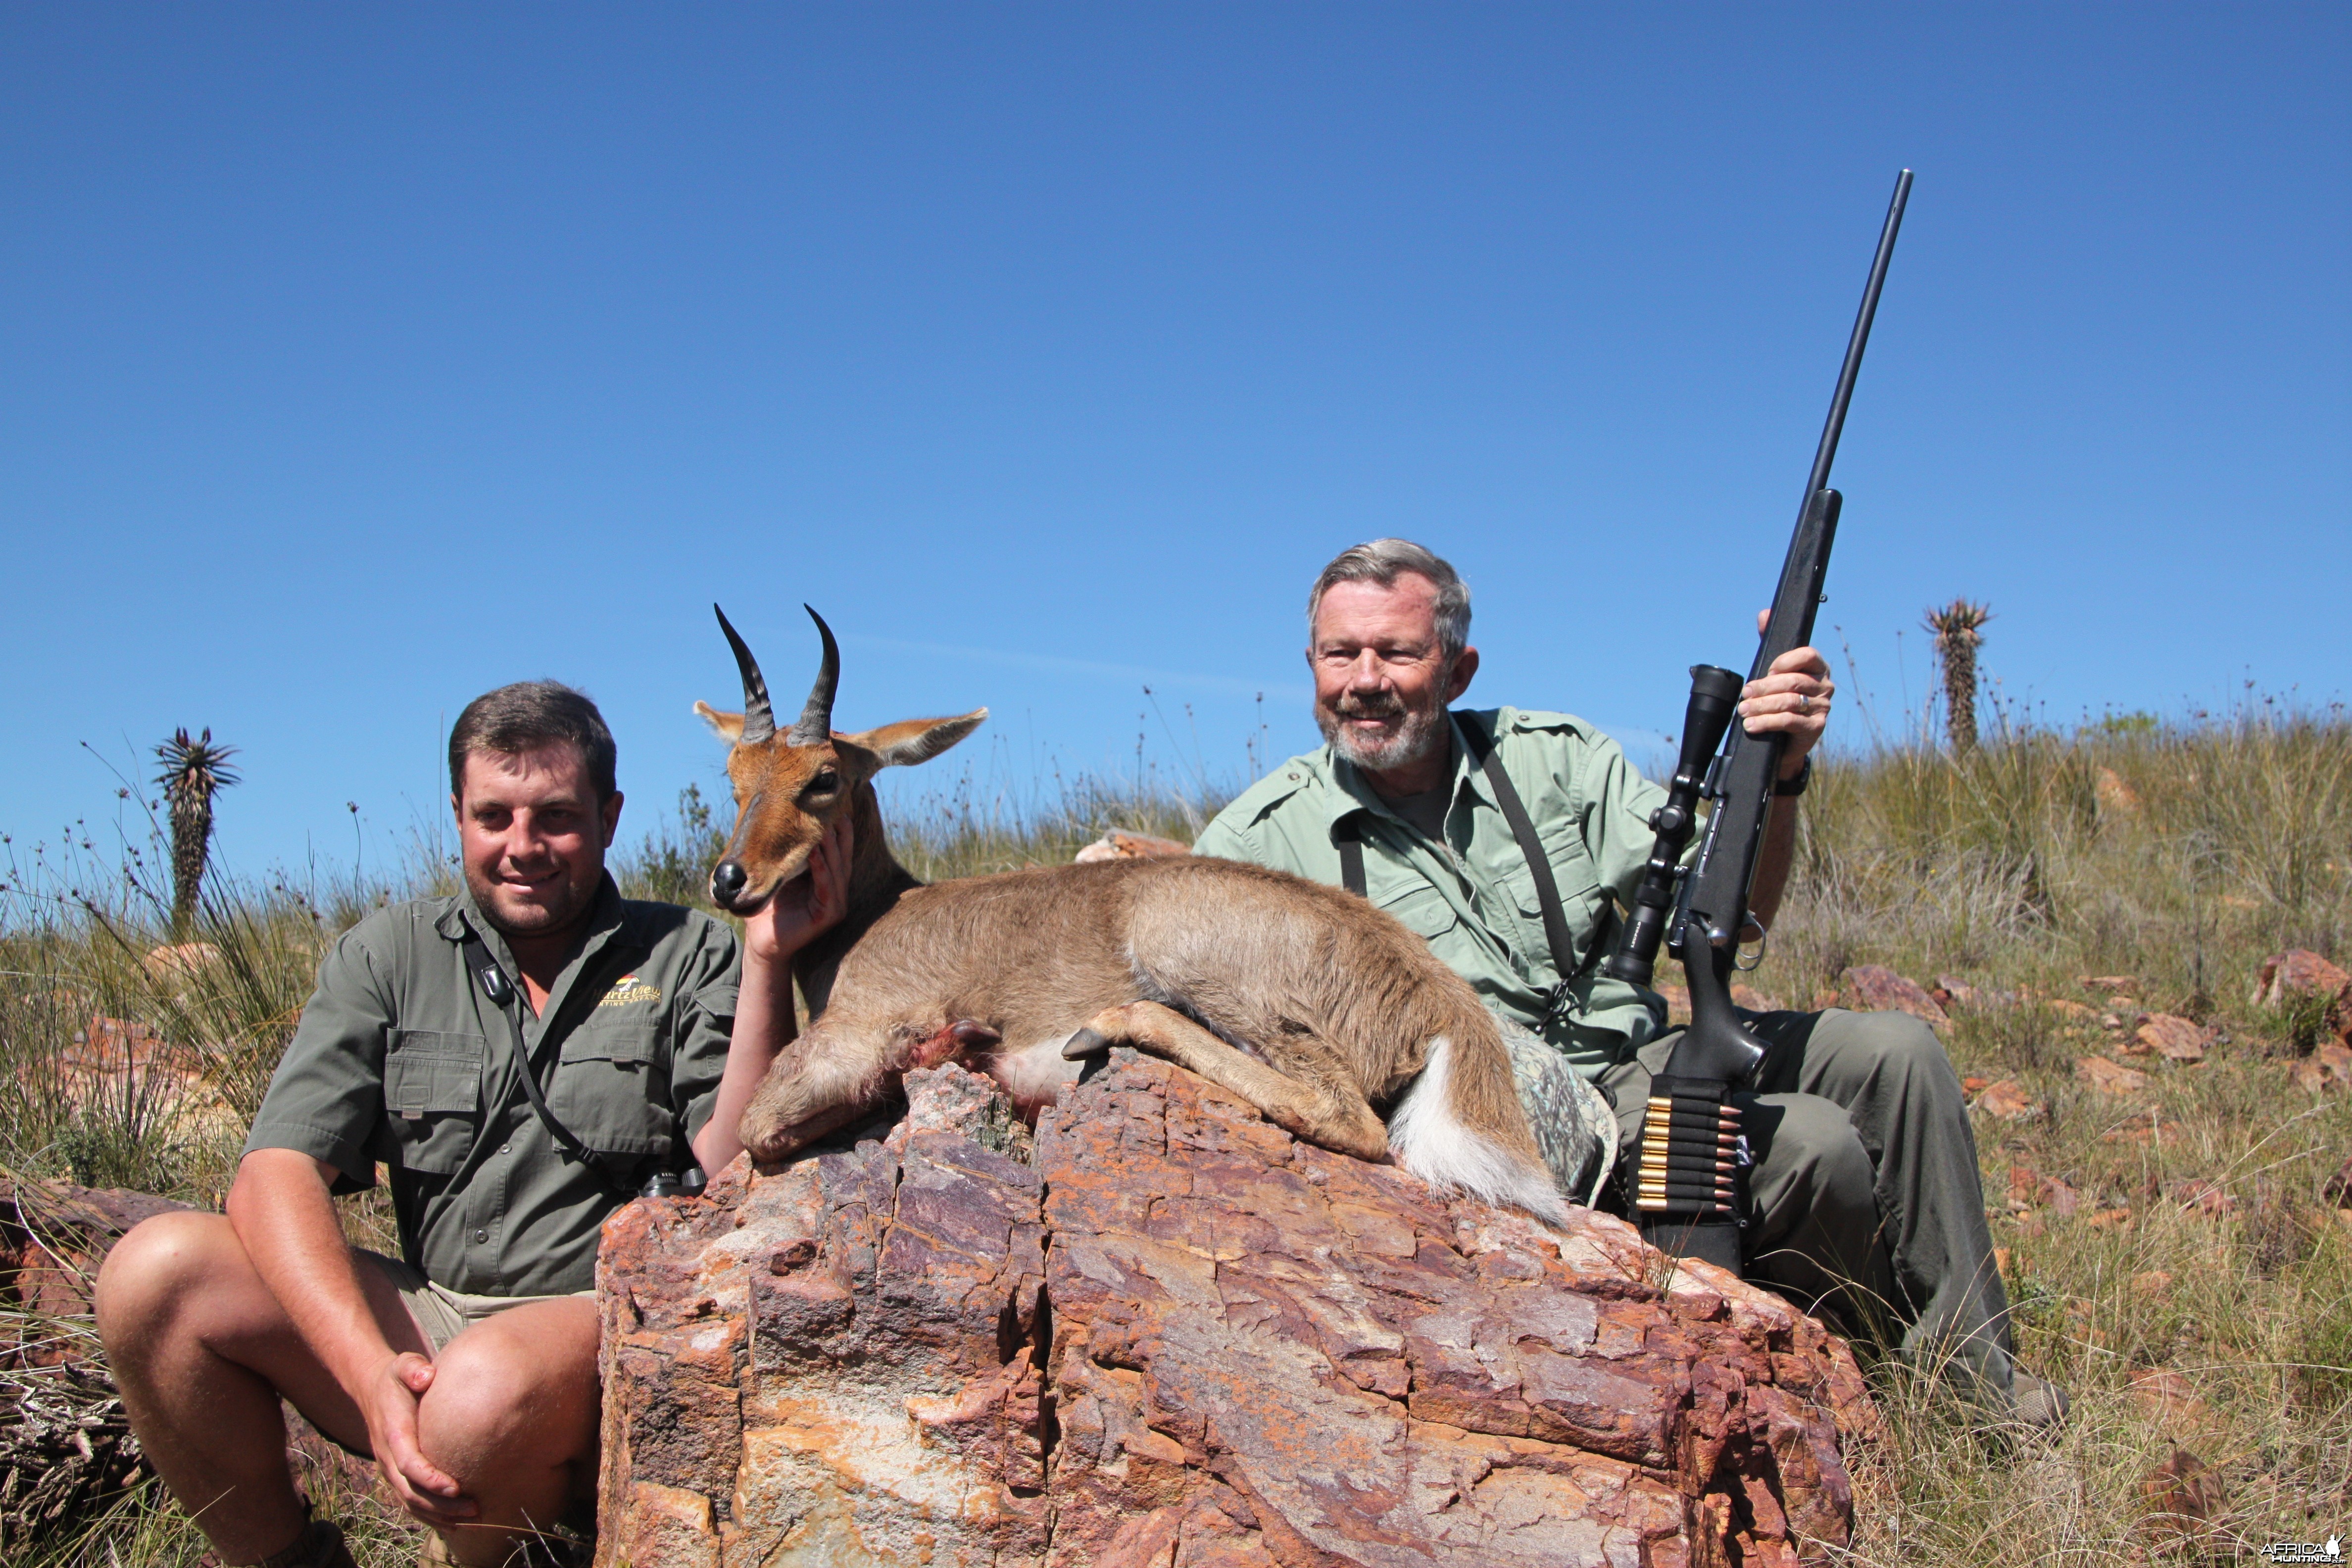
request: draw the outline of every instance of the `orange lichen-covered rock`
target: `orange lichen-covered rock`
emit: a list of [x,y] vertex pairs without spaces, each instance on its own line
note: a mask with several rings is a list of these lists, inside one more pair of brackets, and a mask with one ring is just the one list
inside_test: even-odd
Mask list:
[[1032,1148],[991,1084],[950,1066],[909,1075],[909,1111],[884,1134],[758,1173],[739,1163],[700,1200],[645,1200],[609,1221],[599,1268],[606,1384],[600,1563],[930,1563],[1045,1568],[1377,1563],[1722,1565],[1822,1562],[1850,1537],[1853,1504],[1843,1448],[1877,1422],[1846,1348],[1783,1301],[1700,1263],[1671,1268],[1620,1221],[1580,1211],[1562,1233],[1480,1204],[1441,1200],[1412,1176],[1299,1143],[1222,1089],[1123,1049],[1041,1119]]

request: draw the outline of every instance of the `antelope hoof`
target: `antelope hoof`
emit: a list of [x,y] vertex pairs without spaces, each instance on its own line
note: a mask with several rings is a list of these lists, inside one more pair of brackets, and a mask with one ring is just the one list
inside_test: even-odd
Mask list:
[[1061,1047],[1061,1056],[1067,1060],[1078,1060],[1103,1054],[1108,1051],[1112,1042],[1109,1037],[1091,1027],[1080,1027]]
[[749,1109],[738,1131],[741,1140],[757,1163],[772,1164],[783,1160],[864,1114],[867,1107],[850,1104],[811,1115],[795,1121],[784,1122],[761,1114],[757,1106]]

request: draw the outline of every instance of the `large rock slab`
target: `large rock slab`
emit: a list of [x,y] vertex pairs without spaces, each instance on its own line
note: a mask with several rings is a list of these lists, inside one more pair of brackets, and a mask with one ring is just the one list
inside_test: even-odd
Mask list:
[[1303,1145],[1203,1079],[1123,1050],[1041,1121],[1033,1147],[991,1084],[950,1065],[910,1077],[908,1111],[887,1134],[756,1173],[739,1161],[700,1199],[639,1202],[608,1222],[599,1268],[605,1384],[600,1566],[899,1563],[1208,1568],[1212,1565],[1725,1565],[1820,1563],[1851,1533],[1853,1498],[1842,1449],[1876,1423],[1845,1347],[1783,1301],[1699,1263],[1671,1266],[1617,1220],[1580,1211],[1563,1233],[1475,1203],[1441,1201],[1408,1174]]

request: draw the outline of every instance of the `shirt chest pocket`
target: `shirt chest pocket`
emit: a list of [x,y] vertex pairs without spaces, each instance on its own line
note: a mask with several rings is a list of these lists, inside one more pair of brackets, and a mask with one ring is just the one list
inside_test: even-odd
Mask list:
[[[1539,833],[1556,884],[1570,940],[1575,950],[1570,963],[1580,965],[1588,955],[1604,911],[1605,895],[1599,883],[1597,869],[1580,837],[1572,828],[1557,836]],[[1511,855],[1503,879],[1510,900],[1533,943],[1528,952],[1548,961],[1551,957],[1542,921],[1541,902],[1533,871],[1521,854]]]
[[1435,942],[1454,930],[1460,921],[1453,907],[1435,888],[1418,877],[1402,880],[1398,887],[1381,891],[1375,903],[1381,911],[1400,921],[1425,942]]
[[667,1153],[673,1138],[673,1119],[668,1109],[667,1066],[655,1019],[593,1018],[572,1031],[563,1041],[548,1098],[551,1110],[587,1148],[601,1152],[638,1156]]
[[383,1097],[395,1162],[405,1169],[439,1173],[458,1172],[473,1144],[479,1126],[481,1083],[485,1041],[480,1036],[419,1030],[397,1030],[391,1038],[383,1067]]

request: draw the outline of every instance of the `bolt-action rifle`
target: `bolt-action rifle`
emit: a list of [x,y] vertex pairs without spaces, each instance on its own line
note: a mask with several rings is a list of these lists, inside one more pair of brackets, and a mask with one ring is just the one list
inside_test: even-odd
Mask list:
[[[1738,1272],[1741,1188],[1752,1162],[1732,1094],[1750,1082],[1766,1049],[1742,1025],[1730,999],[1729,985],[1785,742],[1781,734],[1751,735],[1731,722],[1744,682],[1731,668],[1695,665],[1677,765],[1665,802],[1649,819],[1656,837],[1619,951],[1604,965],[1607,975],[1643,986],[1650,983],[1661,941],[1686,973],[1693,1018],[1653,1081],[1639,1148],[1632,1154],[1629,1206],[1649,1240],[1672,1255],[1701,1258]],[[1762,678],[1781,655],[1810,643],[1843,498],[1827,482],[1913,178],[1904,169],[1895,185],[1765,630],[1748,679]],[[1680,861],[1696,830],[1701,800],[1713,802],[1699,854],[1686,872]]]

